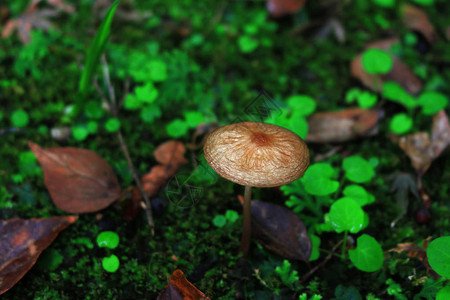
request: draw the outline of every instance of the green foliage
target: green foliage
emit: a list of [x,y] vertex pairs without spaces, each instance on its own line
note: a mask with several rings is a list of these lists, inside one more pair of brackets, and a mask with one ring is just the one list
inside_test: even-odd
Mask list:
[[349,90],[348,90],[345,98],[347,103],[352,103],[356,100],[358,103],[359,107],[366,109],[374,107],[377,101],[377,96],[374,94],[368,91],[361,91],[361,90],[357,88],[353,88]]
[[213,220],[212,221],[215,226],[219,228],[225,227],[227,223],[230,224],[234,223],[239,217],[239,215],[236,211],[232,210],[227,210],[225,214],[223,215],[220,214],[215,216]]
[[382,90],[383,88],[382,96],[390,100],[401,104],[407,108],[412,109],[418,105],[417,100],[403,89],[402,85],[401,87],[397,82],[390,81],[387,81],[383,83],[383,85]]
[[275,273],[280,277],[282,281],[286,286],[291,288],[297,285],[299,279],[297,270],[291,270],[291,265],[289,261],[287,260],[283,260],[283,262],[282,266],[277,266],[275,269]]
[[367,272],[373,272],[378,270],[382,267],[383,263],[383,252],[381,247],[377,241],[372,237],[366,234],[364,234],[357,238],[357,246],[355,249],[349,250],[349,257],[350,259],[358,269]]
[[387,286],[388,284],[387,291],[388,295],[394,296],[396,298],[394,299],[402,300],[406,300],[407,298],[403,295],[403,291],[400,285],[393,280],[394,279],[389,278],[386,282]]
[[366,72],[370,74],[385,74],[389,73],[393,66],[393,60],[390,54],[383,50],[374,48],[370,48],[364,52],[361,59],[363,67]]
[[[99,60],[100,56],[104,51],[111,32],[111,26],[115,12],[120,1],[121,0],[116,0],[111,6],[105,16],[100,26],[97,31],[93,41],[88,51],[84,68],[80,79],[79,86],[79,92],[82,96],[87,93],[89,86],[91,86],[92,79],[96,70]],[[78,102],[77,109],[81,109],[81,102]]]
[[29,122],[29,118],[28,113],[24,110],[16,110],[12,113],[11,118],[11,122],[14,127],[18,127],[20,128],[25,127],[27,126]]
[[120,128],[121,124],[119,120],[120,119],[114,118],[110,118],[106,121],[105,125],[105,129],[109,132],[117,132]]
[[365,188],[359,185],[353,185],[347,185],[343,191],[343,195],[354,200],[362,207],[365,205],[371,204],[375,201],[375,197],[371,194],[366,191]]
[[450,249],[450,236],[445,236],[436,239],[431,242],[428,246],[427,250],[427,254],[428,262],[435,272],[444,277],[450,280],[450,252],[447,250]]
[[238,42],[239,48],[242,53],[250,53],[257,49],[259,45],[259,41],[254,38],[250,36],[245,35],[240,37],[239,36]]
[[394,133],[399,135],[403,135],[411,130],[413,125],[413,121],[407,114],[403,113],[399,113],[394,116],[391,121],[389,125],[390,130]]
[[371,164],[361,157],[356,155],[349,157],[345,158],[343,162],[343,169],[345,172],[345,177],[350,180],[357,183],[364,183],[370,181],[375,175],[374,169]]
[[347,287],[342,285],[338,285],[335,290],[335,296],[337,297],[332,300],[362,300],[362,298],[359,292],[356,287],[352,286]]
[[450,286],[448,286],[443,288],[437,293],[436,297],[436,300],[443,300],[450,299]]
[[395,0],[373,0],[374,3],[382,7],[384,7],[389,8],[394,7],[395,4]]
[[421,5],[425,6],[429,6],[434,4],[434,0],[411,0],[414,2]]
[[418,99],[418,103],[422,108],[422,113],[426,115],[433,115],[448,106],[448,100],[446,96],[440,93],[434,92],[425,92],[420,95]]
[[72,134],[76,141],[82,141],[86,139],[89,134],[89,131],[85,125],[76,125],[72,127]]
[[309,258],[309,261],[313,261],[318,259],[320,254],[319,248],[321,243],[321,242],[320,238],[316,235],[312,234],[309,234],[309,235],[311,242],[311,254]]
[[364,221],[364,212],[361,207],[356,201],[351,198],[341,198],[332,204],[330,211],[328,215],[333,228],[338,234],[344,231],[349,231],[352,233],[356,233],[360,231],[363,227]]
[[119,267],[120,263],[119,258],[115,255],[113,254],[108,257],[104,257],[102,260],[102,267],[108,272],[112,273],[117,271]]
[[98,246],[101,247],[106,247],[110,249],[114,249],[118,246],[119,242],[119,237],[116,232],[110,231],[102,231],[97,237],[96,241]]
[[336,172],[330,164],[326,163],[317,163],[310,166],[300,180],[304,187],[307,192],[312,195],[319,196],[323,196],[328,195],[335,192],[339,187],[339,182],[331,179],[336,177]]

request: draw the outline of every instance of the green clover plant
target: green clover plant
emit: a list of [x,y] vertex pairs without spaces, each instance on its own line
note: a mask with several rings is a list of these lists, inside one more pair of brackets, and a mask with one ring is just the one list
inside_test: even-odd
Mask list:
[[[332,231],[338,233],[344,233],[342,258],[345,257],[347,234],[357,234],[369,225],[369,217],[362,207],[374,203],[375,197],[359,184],[369,183],[375,177],[375,170],[371,163],[357,155],[344,158],[341,168],[337,168],[328,163],[323,162],[312,164],[301,179],[280,188],[289,198],[286,203],[295,213],[299,214],[307,227],[312,243],[312,252],[310,260],[314,260],[319,257],[320,233]],[[350,259],[357,268],[363,271],[371,272],[380,269],[383,261],[382,256],[380,265],[380,245],[372,237],[366,235],[359,241],[357,248],[351,253]],[[338,194],[343,194],[339,199],[334,200]],[[329,213],[324,213],[325,208],[329,208]],[[368,259],[369,256],[377,259],[373,261]],[[344,187],[345,181],[352,182]]]
[[[105,231],[100,233],[97,237],[96,241],[98,246],[102,248],[103,247],[110,249],[115,249],[119,244],[119,237],[116,232],[110,231]],[[102,258],[102,266],[105,271],[112,273],[117,271],[119,267],[120,262],[117,256],[113,254],[112,255]]]

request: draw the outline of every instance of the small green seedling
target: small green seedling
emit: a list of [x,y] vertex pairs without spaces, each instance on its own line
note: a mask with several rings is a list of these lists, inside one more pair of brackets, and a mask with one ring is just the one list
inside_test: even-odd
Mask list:
[[244,36],[240,36],[238,40],[238,44],[239,48],[242,53],[250,53],[257,49],[259,45],[259,41],[255,38],[251,36],[247,35],[242,35]]
[[232,210],[227,210],[225,214],[226,215],[216,215],[212,221],[215,226],[220,228],[224,227],[227,223],[233,223],[239,218],[239,214],[236,211]]
[[343,168],[345,172],[345,177],[350,180],[357,183],[364,183],[370,181],[374,177],[375,173],[372,165],[360,156],[355,155],[350,157],[345,158],[343,162]]
[[27,126],[29,122],[29,118],[28,113],[24,110],[23,110],[19,109],[21,110],[16,110],[12,113],[11,118],[11,120],[12,126],[20,128],[26,127]]
[[428,246],[427,251],[427,255],[428,261],[430,265],[436,273],[450,280],[450,236],[445,236],[436,239],[431,242]]
[[446,300],[450,299],[450,286],[448,286],[443,288],[437,293],[436,297],[436,300]]
[[363,53],[362,58],[362,64],[365,71],[369,74],[386,74],[390,72],[393,66],[393,60],[390,54],[383,50],[374,48],[370,48]]
[[441,110],[447,107],[448,103],[448,100],[446,96],[440,93],[436,92],[423,92],[419,97],[417,102],[422,108],[422,113],[425,115],[433,115],[440,111]]
[[356,100],[360,108],[366,109],[374,107],[377,101],[377,96],[374,94],[368,91],[363,91],[357,88],[352,88],[347,92],[346,97],[346,102],[348,103],[352,103]]
[[[115,232],[111,231],[105,231],[100,233],[97,237],[96,241],[98,246],[101,247],[109,248],[110,249],[114,249],[118,246],[119,242],[119,237]],[[104,257],[102,260],[102,265],[105,271],[110,272],[116,272],[120,264],[120,262],[117,256],[115,255],[111,255],[108,257]]]
[[314,99],[309,96],[305,95],[294,95],[285,100],[288,106],[282,109],[280,113],[273,113],[264,121],[267,123],[276,125],[284,127],[294,132],[305,140],[308,132],[308,123],[306,117],[313,113],[316,108],[316,103]]
[[291,265],[289,261],[287,260],[283,260],[283,265],[281,266],[277,266],[275,269],[275,273],[279,275],[283,283],[290,288],[294,287],[297,283],[299,279],[297,270],[291,270]]
[[336,173],[332,166],[327,163],[317,163],[310,166],[300,180],[304,187],[307,193],[316,196],[323,196],[328,195],[335,192],[339,187],[339,182],[334,180]]
[[121,124],[119,120],[116,118],[110,118],[106,121],[105,125],[105,129],[109,132],[117,132],[120,128]]
[[328,215],[333,229],[338,233],[349,231],[352,233],[356,233],[360,231],[363,227],[364,223],[364,212],[361,207],[356,201],[351,198],[341,198],[332,204],[330,211]]
[[101,247],[105,247],[110,249],[114,249],[118,246],[119,242],[119,237],[116,232],[110,231],[104,231],[99,234],[96,241],[98,246]]
[[412,129],[413,123],[413,121],[407,114],[403,113],[399,113],[394,116],[389,125],[391,131],[396,134],[400,135],[404,134],[408,132]]
[[377,241],[372,237],[366,234],[362,234],[357,240],[357,246],[355,249],[349,250],[349,257],[350,259],[358,269],[367,272],[373,272],[378,270],[382,267],[383,263],[383,252],[381,247]]
[[169,123],[166,127],[167,134],[172,137],[177,138],[182,136],[186,134],[189,129],[195,128],[201,123],[205,122],[205,118],[203,114],[199,112],[195,111],[185,111],[184,114],[184,119],[176,119]]
[[72,127],[72,134],[76,141],[82,141],[86,139],[89,134],[89,132],[88,128],[84,125],[76,125]]
[[108,257],[104,257],[102,260],[102,267],[103,267],[105,271],[110,272],[112,273],[117,271],[119,267],[120,263],[120,262],[117,256],[113,254],[112,255]]

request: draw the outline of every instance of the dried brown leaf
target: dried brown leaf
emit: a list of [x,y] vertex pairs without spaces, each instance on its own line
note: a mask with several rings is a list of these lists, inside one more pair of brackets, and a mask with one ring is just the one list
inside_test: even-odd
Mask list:
[[35,263],[42,251],[47,248],[62,230],[77,220],[78,216],[67,216],[63,217],[53,217],[41,219],[32,219],[26,220],[20,219],[0,220],[0,295],[7,291],[18,282]]
[[120,187],[116,176],[107,162],[93,151],[76,148],[54,148],[44,149],[33,143],[29,142],[29,146],[36,156],[44,172],[44,176],[45,184],[55,205],[62,210],[72,213],[79,213],[94,212],[103,209],[119,198],[120,194]]
[[307,142],[323,143],[334,143],[345,142],[360,137],[376,134],[378,121],[381,115],[381,111],[373,109],[372,110],[368,110],[357,108],[352,108],[337,112],[328,112],[313,114],[308,118],[309,130],[306,139]]
[[157,300],[211,300],[206,295],[199,290],[193,285],[184,277],[184,273],[177,268],[171,276],[168,284],[160,293],[157,298]]
[[437,40],[437,35],[435,31],[433,26],[429,20],[426,12],[419,8],[412,5],[407,4],[402,6],[401,15],[402,13],[402,19],[405,24],[409,29],[417,31],[423,34],[423,35],[431,45]]
[[[382,90],[382,84],[387,81],[394,81],[401,85],[407,92],[414,95],[420,92],[422,88],[422,82],[413,72],[409,66],[404,63],[398,58],[392,55],[393,61],[393,66],[391,72],[379,76],[378,81],[376,76],[366,73],[362,64],[362,53],[356,56],[351,62],[351,74],[358,79],[367,87],[374,91],[381,92]],[[375,48],[384,50],[389,52],[390,47],[398,41],[398,38],[392,38],[383,40],[367,44],[365,48]]]
[[23,14],[18,17],[7,22],[4,27],[1,34],[4,39],[10,36],[16,29],[23,44],[29,43],[31,39],[30,33],[32,29],[37,29],[48,30],[54,27],[48,19],[59,15],[61,10],[71,13],[75,11],[74,7],[61,0],[48,0],[48,3],[59,9],[38,9],[37,4],[42,0],[33,0]]
[[289,14],[293,14],[297,12],[300,8],[304,6],[306,0],[267,0],[267,8],[270,14],[274,17],[281,17]]
[[156,159],[160,164],[170,166],[176,168],[187,163],[187,161],[184,157],[185,151],[184,145],[178,141],[169,141],[162,144],[154,151],[154,155]]
[[450,127],[448,118],[444,111],[441,111],[434,116],[431,137],[428,133],[422,132],[412,134],[399,138],[399,145],[408,156],[410,157],[412,165],[421,176],[427,171],[431,164],[450,144]]

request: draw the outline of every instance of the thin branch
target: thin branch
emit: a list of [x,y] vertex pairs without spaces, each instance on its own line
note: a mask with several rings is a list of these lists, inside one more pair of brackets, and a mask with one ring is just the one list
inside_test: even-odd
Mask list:
[[[147,217],[147,220],[151,230],[151,234],[154,235],[154,224],[152,212],[151,204],[150,200],[141,183],[140,179],[137,174],[128,151],[128,149],[120,130],[118,130],[117,135],[119,142],[120,146],[125,157],[130,171],[143,198],[145,203],[144,209]],[[114,88],[111,83],[109,74],[109,70],[106,59],[104,53],[102,56],[102,64],[104,76],[105,83],[108,90],[109,100],[109,105],[112,113],[114,117],[118,118],[118,108],[116,105],[116,100]],[[103,97],[106,98],[103,92],[99,94]],[[96,83],[97,90],[101,90],[98,86]]]
[[334,253],[337,249],[343,242],[343,240],[341,240],[333,247],[331,251],[321,263],[317,265],[302,277],[302,278],[299,282],[300,286],[319,269],[323,267],[332,257]]

